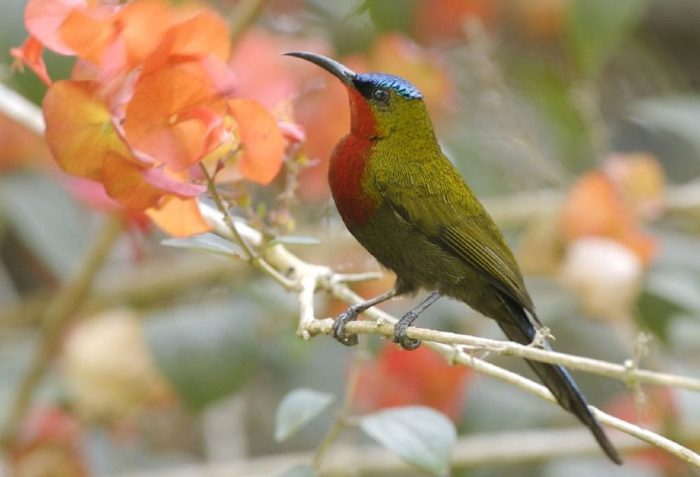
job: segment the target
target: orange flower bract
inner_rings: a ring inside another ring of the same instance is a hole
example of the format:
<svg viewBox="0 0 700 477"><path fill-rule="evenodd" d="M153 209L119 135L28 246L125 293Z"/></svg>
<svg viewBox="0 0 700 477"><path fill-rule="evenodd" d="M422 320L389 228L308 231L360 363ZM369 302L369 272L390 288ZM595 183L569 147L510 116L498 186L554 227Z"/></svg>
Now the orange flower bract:
<svg viewBox="0 0 700 477"><path fill-rule="evenodd" d="M211 226L206 222L199 211L198 205L196 199L191 199L183 200L176 197L169 197L159 208L150 208L146 212L150 219L159 227L167 233L173 236L180 237L194 234L207 232L211 230Z"/></svg>
<svg viewBox="0 0 700 477"><path fill-rule="evenodd" d="M13 67L21 69L25 65L29 67L47 86L51 86L51 80L48 74L47 68L42 56L43 50L43 46L34 36L29 36L22 46L10 49L11 56L16 59Z"/></svg>
<svg viewBox="0 0 700 477"><path fill-rule="evenodd" d="M29 0L25 17L27 28L32 35L21 47L13 49L12 54L21 63L28 66L50 86L43 104L46 126L46 140L57 163L66 173L101 183L108 196L130 211L148 210L154 222L172 235L186 235L208 230L194 199L206 190L196 164L206 158L209 165L222 162L226 171L216 181L245 179L267 185L280 170L289 139L282 134L278 121L265 107L253 100L234 97L234 74L229 64L232 47L227 22L213 10L194 4L176 6L165 0L136 0L116 3L109 0ZM52 83L41 57L45 47L57 53L78 57L72 79Z"/></svg>
<svg viewBox="0 0 700 477"><path fill-rule="evenodd" d="M143 174L144 168L125 158L113 152L109 152L104 159L102 170L102 182L108 195L127 208L141 210L156 206L163 195L164 191L155 187L144 180Z"/></svg>
<svg viewBox="0 0 700 477"><path fill-rule="evenodd" d="M276 120L264 107L254 100L246 99L237 99L229 101L229 109L237 123L239 138L243 145L243 149L238 168L241 174L248 179L261 184L267 184L275 177L282 163L286 144Z"/></svg>
<svg viewBox="0 0 700 477"><path fill-rule="evenodd" d="M204 71L196 76L179 64L154 71L140 78L135 85L133 96L127 107L124 127L126 138L136 149L147 154L159 163L163 163L176 170L183 170L202 158L206 153L210 152L210 135L215 135L226 104L206 81ZM212 114L201 114L208 109Z"/></svg>
<svg viewBox="0 0 700 477"><path fill-rule="evenodd" d="M43 102L43 108L46 125L46 139L53 156L64 171L70 174L98 181L102 178L103 159L107 153L113 152L125 157L130 156L129 148L118 134L112 123L112 116L104 104L96 95L96 86L93 82L65 80L54 83L47 92Z"/></svg>

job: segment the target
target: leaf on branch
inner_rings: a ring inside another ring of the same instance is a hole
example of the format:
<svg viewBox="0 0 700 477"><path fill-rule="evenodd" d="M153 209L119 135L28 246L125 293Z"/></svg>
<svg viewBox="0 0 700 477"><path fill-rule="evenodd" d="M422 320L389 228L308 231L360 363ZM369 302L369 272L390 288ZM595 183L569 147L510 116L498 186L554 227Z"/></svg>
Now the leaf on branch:
<svg viewBox="0 0 700 477"><path fill-rule="evenodd" d="M317 238L308 236L290 235L285 235L281 236L278 236L266 244L266 246L270 246L278 244L289 245L319 245L321 242Z"/></svg>
<svg viewBox="0 0 700 477"><path fill-rule="evenodd" d="M700 95L677 95L668 97L647 99L637 102L631 109L633 119L641 124L673 135L681 139L694 148L695 152L700 154L700 138L698 134L698 124L700 124Z"/></svg>
<svg viewBox="0 0 700 477"><path fill-rule="evenodd" d="M58 183L44 175L30 174L4 175L0 180L0 213L6 222L14 231L33 255L57 277L69 276L80 262L92 238L90 225L83 212Z"/></svg>
<svg viewBox="0 0 700 477"><path fill-rule="evenodd" d="M360 426L364 432L388 449L396 453L406 462L438 476L447 475L449 471L451 456L457 437L456 431L452 422L444 415L427 407L415 406L408 406L399 408L389 409L365 416L360 422Z"/></svg>
<svg viewBox="0 0 700 477"><path fill-rule="evenodd" d="M334 400L334 396L329 394L303 388L292 391L284 397L277 409L276 415L275 436L275 440L279 442L283 441L292 436L327 408Z"/></svg>
<svg viewBox="0 0 700 477"><path fill-rule="evenodd" d="M691 271L675 271L659 269L654 271L648 275L645 286L646 290L652 294L689 311L700 312L700 297L697 292L700 286L700 281Z"/></svg>
<svg viewBox="0 0 700 477"><path fill-rule="evenodd" d="M297 465L283 472L277 476L280 477L317 477L318 475L316 471L311 467L307 465Z"/></svg>
<svg viewBox="0 0 700 477"><path fill-rule="evenodd" d="M236 244L211 233L204 234L190 237L178 238L171 238L161 241L161 245L207 252L228 257L235 256L243 256L243 250Z"/></svg>

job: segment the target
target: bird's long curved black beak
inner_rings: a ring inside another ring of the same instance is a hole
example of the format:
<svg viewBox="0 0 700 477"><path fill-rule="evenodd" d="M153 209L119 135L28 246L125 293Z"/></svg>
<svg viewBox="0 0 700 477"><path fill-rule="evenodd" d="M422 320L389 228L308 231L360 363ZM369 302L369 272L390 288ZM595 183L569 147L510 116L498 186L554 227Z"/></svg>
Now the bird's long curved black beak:
<svg viewBox="0 0 700 477"><path fill-rule="evenodd" d="M347 86L353 86L353 80L357 74L342 64L330 58L309 52L298 51L284 53L284 55L300 58L315 64L327 71L336 77Z"/></svg>

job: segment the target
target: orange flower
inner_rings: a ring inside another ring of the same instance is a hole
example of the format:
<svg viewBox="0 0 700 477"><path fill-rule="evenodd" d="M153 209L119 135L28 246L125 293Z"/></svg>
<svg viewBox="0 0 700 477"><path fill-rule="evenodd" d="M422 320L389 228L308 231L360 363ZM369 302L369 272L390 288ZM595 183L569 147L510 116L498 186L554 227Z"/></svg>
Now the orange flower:
<svg viewBox="0 0 700 477"><path fill-rule="evenodd" d="M263 184L269 183L280 170L288 141L298 141L302 135L288 124L285 137L273 114L251 99L233 98L233 72L228 64L231 48L227 24L218 14L201 6L175 7L165 0L138 0L118 5L97 0L29 0L26 14L27 29L34 35L12 53L50 83L41 59L42 48L47 47L61 54L78 56L72 80L59 81L50 86L43 103L47 143L59 166L67 173L101 183L107 195L129 210L149 210L148 216L168 232L179 235L201 232L208 229L193 199L205 191L200 171L195 166L206 158L207 164L225 168L222 176L234 180L247 179Z"/></svg>
<svg viewBox="0 0 700 477"><path fill-rule="evenodd" d="M154 162L165 164L176 171L184 170L198 161L213 149L221 133L222 117L225 110L225 99L218 94L211 84L206 84L205 73L201 71L193 73L192 69L197 68L198 63L188 63L184 65L167 66L153 71L140 77L135 84L133 96L127 105L124 123L125 139L139 152L147 154Z"/></svg>
<svg viewBox="0 0 700 477"><path fill-rule="evenodd" d="M27 31L46 47L57 53L65 55L72 55L74 52L62 39L60 30L61 26L73 10L77 8L87 8L87 0L29 0L25 10L25 24Z"/></svg>
<svg viewBox="0 0 700 477"><path fill-rule="evenodd" d="M97 84L86 81L59 81L50 87L44 99L43 107L46 124L46 140L53 155L61 168L67 173L103 183L109 196L128 208L142 209L156 205L161 196L171 194L186 198L195 196L203 192L203 186L188 185L175 181L155 181L153 177L160 176L152 163L144 163L134 157L129 146L114 127L111 115L104 104L96 95Z"/></svg>
<svg viewBox="0 0 700 477"><path fill-rule="evenodd" d="M273 116L261 105L254 100L246 99L235 99L228 102L229 110L237 124L239 140L245 145L238 163L237 167L243 177L261 184L268 184L275 176L280 167L286 145L282 133Z"/></svg>

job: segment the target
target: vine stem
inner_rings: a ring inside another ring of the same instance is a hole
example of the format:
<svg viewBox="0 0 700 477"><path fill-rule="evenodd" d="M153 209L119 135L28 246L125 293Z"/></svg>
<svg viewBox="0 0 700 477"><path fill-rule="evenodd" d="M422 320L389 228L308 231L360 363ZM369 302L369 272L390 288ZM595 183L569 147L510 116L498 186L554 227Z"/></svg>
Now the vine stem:
<svg viewBox="0 0 700 477"><path fill-rule="evenodd" d="M22 421L32 401L34 394L44 375L60 341L60 338L68 323L75 317L92 288L97 273L101 270L113 247L123 230L123 222L120 216L110 216L106 220L94 242L84 257L74 276L67 281L50 300L41 319L41 333L39 345L26 372L22 377L9 409L8 417L3 432L3 443L7 445L13 442Z"/></svg>
<svg viewBox="0 0 700 477"><path fill-rule="evenodd" d="M289 290L296 290L298 287L297 283L289 279L280 273L259 255L254 248L240 232L229 212L229 210L218 191L213 177L209 173L204 165L200 162L200 168L207 182L207 189L215 204L217 209L222 215L223 220L234 241L243 249L245 255L246 261L271 277L285 288Z"/></svg>
<svg viewBox="0 0 700 477"><path fill-rule="evenodd" d="M333 423L321 441L314 454L312 461L313 468L320 472L323 459L328 450L342 432L348 425L348 420L352 405L352 401L356 391L359 379L360 365L363 360L366 353L366 342L363 342L358 350L356 350L347 381L343 399L343 403Z"/></svg>

